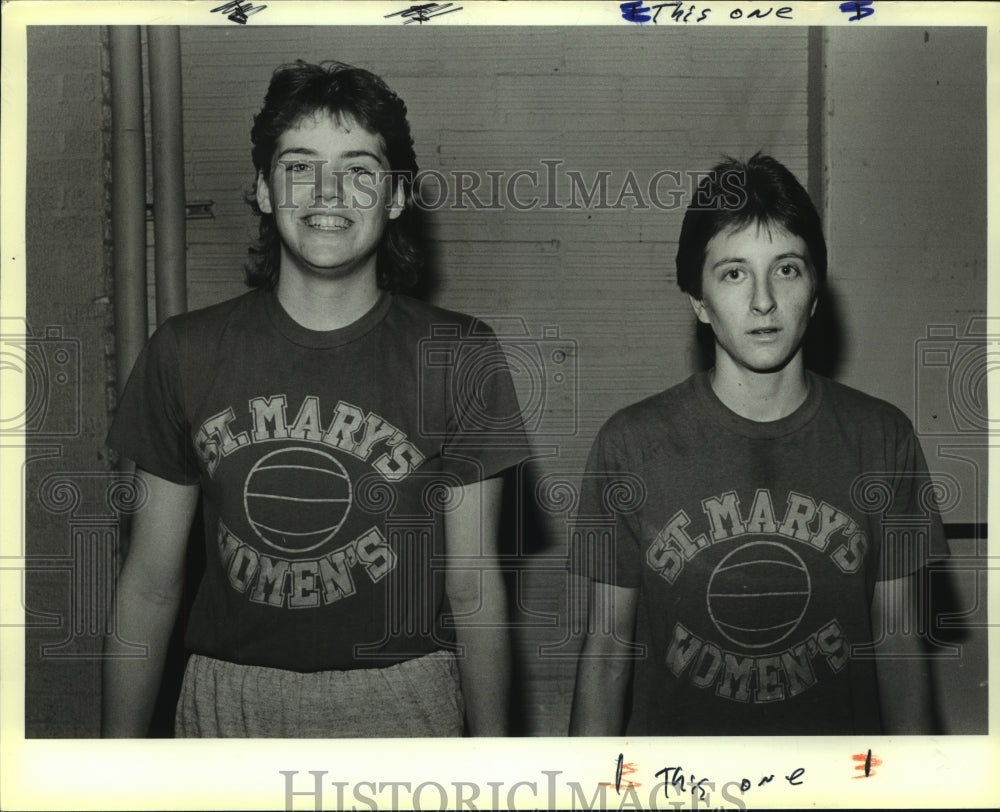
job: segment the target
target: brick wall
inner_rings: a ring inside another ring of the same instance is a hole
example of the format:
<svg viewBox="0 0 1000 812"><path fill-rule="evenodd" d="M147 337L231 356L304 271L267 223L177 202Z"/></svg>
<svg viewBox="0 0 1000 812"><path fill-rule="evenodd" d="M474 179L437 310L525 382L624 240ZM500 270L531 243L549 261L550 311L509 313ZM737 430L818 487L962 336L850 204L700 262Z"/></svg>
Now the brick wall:
<svg viewBox="0 0 1000 812"><path fill-rule="evenodd" d="M30 352L35 353L27 380L29 413L38 406L24 476L28 534L26 551L36 564L27 575L26 688L26 735L93 736L99 731L99 661L93 656L100 646L101 603L107 596L105 567L81 554L98 537L105 543L116 522L103 497L111 481L102 448L107 422L113 344L107 238L104 79L107 62L101 27L74 28L31 27L28 32L26 252L28 326L35 337Z"/></svg>

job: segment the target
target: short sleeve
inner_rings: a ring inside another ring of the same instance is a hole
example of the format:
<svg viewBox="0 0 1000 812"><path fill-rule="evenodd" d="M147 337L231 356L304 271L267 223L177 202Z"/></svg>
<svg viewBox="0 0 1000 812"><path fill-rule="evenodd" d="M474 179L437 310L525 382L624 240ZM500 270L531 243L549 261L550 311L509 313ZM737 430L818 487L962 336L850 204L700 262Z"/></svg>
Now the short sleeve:
<svg viewBox="0 0 1000 812"><path fill-rule="evenodd" d="M629 464L623 435L609 423L601 429L591 449L581 483L579 504L570 542L570 571L597 581L632 588L640 583L640 563L641 540L635 513L644 495L644 488L640 477Z"/></svg>
<svg viewBox="0 0 1000 812"><path fill-rule="evenodd" d="M903 422L897 439L895 465L891 477L891 501L882 512L882 545L878 580L891 580L911 574L930 561L947 557L948 550L939 510L938 491L929 472L923 452L908 420L902 417Z"/></svg>
<svg viewBox="0 0 1000 812"><path fill-rule="evenodd" d="M175 325L169 321L157 330L139 355L118 405L106 444L154 475L178 484L196 484L199 479L199 469L183 407L183 377L180 367Z"/></svg>
<svg viewBox="0 0 1000 812"><path fill-rule="evenodd" d="M445 389L449 400L445 435L442 445L443 468L467 483L488 479L531 457L518 400L505 354L493 331L485 323L475 320L468 334L456 339L454 354L455 362L449 369L449 377Z"/></svg>

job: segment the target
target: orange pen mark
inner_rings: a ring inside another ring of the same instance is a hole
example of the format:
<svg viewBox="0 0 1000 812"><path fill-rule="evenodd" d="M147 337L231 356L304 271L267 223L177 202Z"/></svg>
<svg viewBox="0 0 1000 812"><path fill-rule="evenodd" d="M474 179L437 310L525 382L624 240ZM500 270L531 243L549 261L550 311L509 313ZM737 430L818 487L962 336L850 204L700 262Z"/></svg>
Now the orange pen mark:
<svg viewBox="0 0 1000 812"><path fill-rule="evenodd" d="M641 787L640 783L629 781L623 783L623 777L633 774L638 771L638 765L633 762L624 763L622 754L617 758L616 777L615 782L599 782L597 786L611 786L615 787L616 791L620 792L623 786L627 789Z"/></svg>
<svg viewBox="0 0 1000 812"><path fill-rule="evenodd" d="M882 764L882 760L874 756L870 749L865 753L852 755L852 760L859 763L853 768L862 774L853 776L855 779L872 777L877 774L873 768Z"/></svg>

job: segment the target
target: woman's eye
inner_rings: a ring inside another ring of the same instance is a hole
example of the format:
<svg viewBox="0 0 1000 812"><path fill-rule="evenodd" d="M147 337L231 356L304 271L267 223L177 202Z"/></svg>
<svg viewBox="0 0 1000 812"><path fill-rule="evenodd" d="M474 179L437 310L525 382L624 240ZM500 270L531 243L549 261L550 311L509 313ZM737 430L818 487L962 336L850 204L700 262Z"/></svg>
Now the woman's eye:
<svg viewBox="0 0 1000 812"><path fill-rule="evenodd" d="M800 269L795 264L786 264L779 267L778 270L779 275L786 277L795 277L800 275Z"/></svg>
<svg viewBox="0 0 1000 812"><path fill-rule="evenodd" d="M363 166L354 166L356 167L351 167L347 170L349 174L354 175L367 175L369 176L374 174L373 170L367 167Z"/></svg>

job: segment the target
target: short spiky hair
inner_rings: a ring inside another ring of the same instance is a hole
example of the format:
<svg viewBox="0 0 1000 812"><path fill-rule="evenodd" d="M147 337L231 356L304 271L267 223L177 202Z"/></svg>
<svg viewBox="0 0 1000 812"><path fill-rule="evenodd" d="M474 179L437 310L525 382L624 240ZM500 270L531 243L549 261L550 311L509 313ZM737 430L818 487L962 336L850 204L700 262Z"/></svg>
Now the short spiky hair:
<svg viewBox="0 0 1000 812"><path fill-rule="evenodd" d="M393 184L403 184L406 207L398 218L389 221L378 251L377 278L380 288L398 290L412 286L417 280L422 264L422 256L414 236L412 184L418 170L404 102L377 76L369 71L333 61L311 64L300 60L280 66L274 72L261 110L255 117L251 134L253 163L257 172L268 176L278 140L283 133L316 112L351 119L381 139L393 176ZM246 282L251 287L273 288L277 284L280 268L280 239L273 214L262 213L252 192L246 197L255 215L259 217L258 243L250 248L251 259L246 268Z"/></svg>
<svg viewBox="0 0 1000 812"><path fill-rule="evenodd" d="M715 167L699 184L693 200L684 216L676 258L677 280L681 290L700 300L702 293L702 275L707 244L717 234L723 231L740 229L750 224L778 226L804 240L820 291L824 287L827 271L827 249L819 215L808 194L792 173L774 158L759 152L745 163L729 157Z"/></svg>

